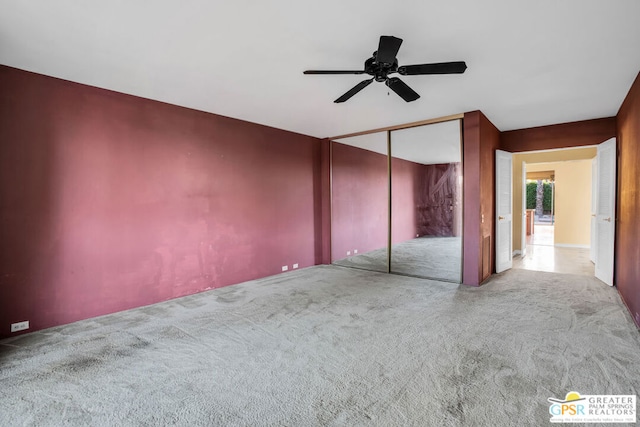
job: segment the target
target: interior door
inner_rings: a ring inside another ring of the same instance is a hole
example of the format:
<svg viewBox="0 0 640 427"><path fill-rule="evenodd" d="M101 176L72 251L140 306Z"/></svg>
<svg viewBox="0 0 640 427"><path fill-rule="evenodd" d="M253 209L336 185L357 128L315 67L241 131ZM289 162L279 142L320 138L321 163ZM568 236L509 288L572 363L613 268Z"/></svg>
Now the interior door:
<svg viewBox="0 0 640 427"><path fill-rule="evenodd" d="M615 219L616 189L616 139L613 138L597 146L597 188L596 221L596 247L595 276L608 285L613 287L614 259Z"/></svg>
<svg viewBox="0 0 640 427"><path fill-rule="evenodd" d="M527 212L526 208L527 200L527 193L526 170L526 162L523 161L522 164L522 221L521 244L521 256L524 258L526 254L527 242Z"/></svg>
<svg viewBox="0 0 640 427"><path fill-rule="evenodd" d="M501 150L496 150L496 272L499 273L512 267L512 187L513 183L512 170L512 154Z"/></svg>
<svg viewBox="0 0 640 427"><path fill-rule="evenodd" d="M597 157L592 160L592 188L591 210L590 241L590 260L595 264L597 247L596 228L596 217L597 195L597 173L598 175L597 166Z"/></svg>

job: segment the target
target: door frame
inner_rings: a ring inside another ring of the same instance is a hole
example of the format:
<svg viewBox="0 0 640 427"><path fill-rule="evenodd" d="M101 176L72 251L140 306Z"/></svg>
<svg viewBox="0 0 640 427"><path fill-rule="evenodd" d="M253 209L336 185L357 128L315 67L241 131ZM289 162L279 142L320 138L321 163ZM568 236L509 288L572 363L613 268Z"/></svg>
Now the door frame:
<svg viewBox="0 0 640 427"><path fill-rule="evenodd" d="M512 152L512 155L518 154L516 155L560 151L564 151L576 149L596 148L601 144L596 144L594 145L575 146L558 148ZM614 184L613 197L615 198L614 209L612 217L613 227L613 235L615 239L617 227L615 216L617 213L617 178L618 171L617 170L617 159L618 155L617 146L617 141L615 145L616 149L616 153L615 157L616 161L616 169L614 177ZM523 175L523 188L522 195L523 203L526 203L526 181ZM614 274L615 272L615 240L614 240L613 248L614 268ZM592 247L598 243L591 238L590 246ZM611 140L617 140L614 136L601 143L602 144ZM597 179L596 180L592 179L591 187L592 186L596 185ZM520 245L522 246L526 245L524 238ZM525 161L523 161L523 174L524 172L524 167ZM523 230L525 225L526 225L523 219ZM497 225L497 215L496 217L496 227ZM616 284L610 284L611 287ZM562 161L560 160L551 160L554 161ZM597 157L594 157L594 162L595 160Z"/></svg>

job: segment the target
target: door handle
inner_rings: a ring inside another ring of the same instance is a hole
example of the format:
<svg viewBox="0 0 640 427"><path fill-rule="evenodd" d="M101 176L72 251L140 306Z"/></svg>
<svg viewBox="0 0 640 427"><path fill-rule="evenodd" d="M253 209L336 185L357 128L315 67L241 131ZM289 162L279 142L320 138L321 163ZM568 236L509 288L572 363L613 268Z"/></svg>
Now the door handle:
<svg viewBox="0 0 640 427"><path fill-rule="evenodd" d="M498 218L499 220L503 220L506 218L503 216L499 216Z"/></svg>
<svg viewBox="0 0 640 427"><path fill-rule="evenodd" d="M604 221L611 222L611 217L607 217L609 218L605 218Z"/></svg>
<svg viewBox="0 0 640 427"><path fill-rule="evenodd" d="M596 214L593 214L590 216L595 217L596 217Z"/></svg>

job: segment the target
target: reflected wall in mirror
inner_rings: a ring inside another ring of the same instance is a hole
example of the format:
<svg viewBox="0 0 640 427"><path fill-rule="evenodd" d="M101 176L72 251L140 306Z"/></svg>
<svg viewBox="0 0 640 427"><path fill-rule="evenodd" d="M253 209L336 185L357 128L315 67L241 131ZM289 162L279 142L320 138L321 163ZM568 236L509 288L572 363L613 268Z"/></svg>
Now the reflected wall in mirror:
<svg viewBox="0 0 640 427"><path fill-rule="evenodd" d="M461 283L462 269L462 192L461 123L459 119L440 123L399 130L391 132L391 193L392 197L391 220L392 241L390 271L396 273Z"/></svg>
<svg viewBox="0 0 640 427"><path fill-rule="evenodd" d="M383 272L388 272L388 175L387 132L381 132L332 141L332 217L331 242L332 263L339 265Z"/></svg>

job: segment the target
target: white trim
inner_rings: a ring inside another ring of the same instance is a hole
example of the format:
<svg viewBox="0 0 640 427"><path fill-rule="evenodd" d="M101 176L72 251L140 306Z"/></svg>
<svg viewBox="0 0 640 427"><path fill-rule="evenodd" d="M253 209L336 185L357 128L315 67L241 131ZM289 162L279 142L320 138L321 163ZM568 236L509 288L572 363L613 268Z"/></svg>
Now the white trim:
<svg viewBox="0 0 640 427"><path fill-rule="evenodd" d="M559 247L578 248L582 248L589 249L590 247L590 245L578 244L557 244L557 243L553 246Z"/></svg>
<svg viewBox="0 0 640 427"><path fill-rule="evenodd" d="M521 250L514 250L512 255L515 257L516 256L522 255L521 254Z"/></svg>

